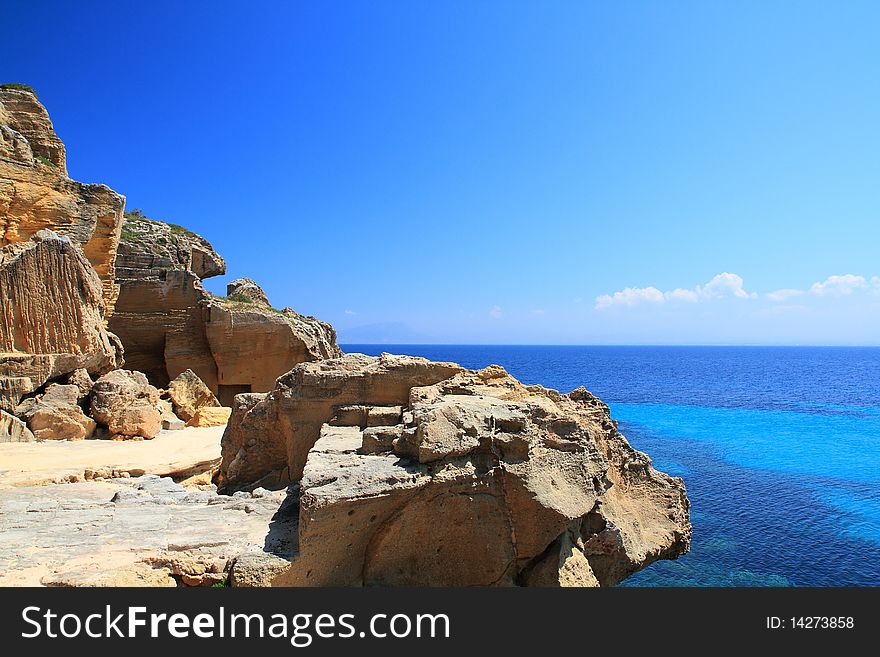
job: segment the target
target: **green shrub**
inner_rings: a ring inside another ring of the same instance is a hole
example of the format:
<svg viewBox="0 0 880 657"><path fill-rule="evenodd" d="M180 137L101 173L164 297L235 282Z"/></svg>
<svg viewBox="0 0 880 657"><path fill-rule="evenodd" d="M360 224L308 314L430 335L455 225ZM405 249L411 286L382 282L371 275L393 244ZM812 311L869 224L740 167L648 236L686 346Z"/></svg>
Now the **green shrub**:
<svg viewBox="0 0 880 657"><path fill-rule="evenodd" d="M180 236L185 236L195 238L199 236L191 231L179 225L167 222L166 222L170 229L172 234Z"/></svg>
<svg viewBox="0 0 880 657"><path fill-rule="evenodd" d="M19 83L5 83L0 85L0 89L11 89L15 90L26 91L32 94L37 97L36 91L31 86Z"/></svg>

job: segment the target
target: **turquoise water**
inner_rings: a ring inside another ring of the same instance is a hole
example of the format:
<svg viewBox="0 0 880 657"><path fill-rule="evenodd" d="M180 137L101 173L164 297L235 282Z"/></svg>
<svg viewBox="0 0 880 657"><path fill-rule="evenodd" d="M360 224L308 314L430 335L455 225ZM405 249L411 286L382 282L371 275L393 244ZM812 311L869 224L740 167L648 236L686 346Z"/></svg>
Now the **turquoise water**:
<svg viewBox="0 0 880 657"><path fill-rule="evenodd" d="M811 586L880 585L880 349L842 348L449 346L429 345L346 345L343 349L375 354L386 351L454 361L474 368L497 362L523 381L567 391L583 384L606 401L632 445L651 454L657 468L685 479L692 505L693 543L691 552L677 561L657 563L627 580L627 586Z"/></svg>

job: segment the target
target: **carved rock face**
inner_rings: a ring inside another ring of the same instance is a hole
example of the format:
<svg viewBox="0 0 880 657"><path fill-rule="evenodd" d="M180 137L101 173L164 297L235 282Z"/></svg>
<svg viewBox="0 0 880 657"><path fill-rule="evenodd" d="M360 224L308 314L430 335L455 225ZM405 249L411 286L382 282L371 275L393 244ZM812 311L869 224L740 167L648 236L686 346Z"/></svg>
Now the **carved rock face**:
<svg viewBox="0 0 880 657"><path fill-rule="evenodd" d="M0 249L0 373L0 406L10 411L24 395L36 390L47 382L82 368L93 374L102 374L121 364L121 354L116 345L115 337L104 329L104 307L101 282L79 247L69 238L45 230L36 234L30 242L12 244Z"/></svg>
<svg viewBox="0 0 880 657"><path fill-rule="evenodd" d="M55 133L47 112L34 95L26 91L0 88L0 246L27 241L40 230L47 229L68 237L80 246L100 279L105 317L111 314L119 288L114 284L114 265L120 236L125 198L103 185L78 183L67 177L65 147Z"/></svg>
<svg viewBox="0 0 880 657"><path fill-rule="evenodd" d="M203 290L201 278L225 273L225 263L206 240L182 228L130 213L126 220L116 265L117 277L121 290L115 313L110 319L109 326L125 343L128 366L146 373L153 383L163 387L185 370L193 370L222 404L229 406L235 394L270 390L278 377L297 364L341 355L333 328L317 319L272 309L259 286L246 278L232 283L230 298L216 297Z"/></svg>

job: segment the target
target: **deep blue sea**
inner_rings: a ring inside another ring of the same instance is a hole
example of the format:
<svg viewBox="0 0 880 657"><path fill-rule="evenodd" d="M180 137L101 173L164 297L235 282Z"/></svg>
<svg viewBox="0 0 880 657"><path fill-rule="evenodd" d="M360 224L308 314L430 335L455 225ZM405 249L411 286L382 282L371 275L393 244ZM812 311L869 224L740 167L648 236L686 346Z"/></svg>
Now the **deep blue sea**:
<svg viewBox="0 0 880 657"><path fill-rule="evenodd" d="M659 470L684 478L692 505L693 539L691 552L678 560L656 563L625 581L626 586L880 586L880 348L473 346L427 345L344 345L342 349L377 355L383 351L457 362L472 369L499 363L520 380L568 392L581 384L608 403L623 432L635 447L650 454Z"/></svg>

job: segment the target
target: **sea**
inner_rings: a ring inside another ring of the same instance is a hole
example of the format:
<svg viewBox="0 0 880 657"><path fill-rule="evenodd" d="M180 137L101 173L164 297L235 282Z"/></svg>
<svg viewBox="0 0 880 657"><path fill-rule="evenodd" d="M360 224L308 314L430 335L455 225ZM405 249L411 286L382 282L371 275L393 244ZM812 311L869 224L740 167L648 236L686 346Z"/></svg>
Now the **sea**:
<svg viewBox="0 0 880 657"><path fill-rule="evenodd" d="M680 559L655 563L627 579L621 586L772 586L880 586L880 348L786 347L520 346L384 345L342 345L345 352L406 354L478 368L498 363L523 382L567 392L582 385L605 401L632 446L649 454L656 468L684 479L692 506L693 541L691 551Z"/></svg>

